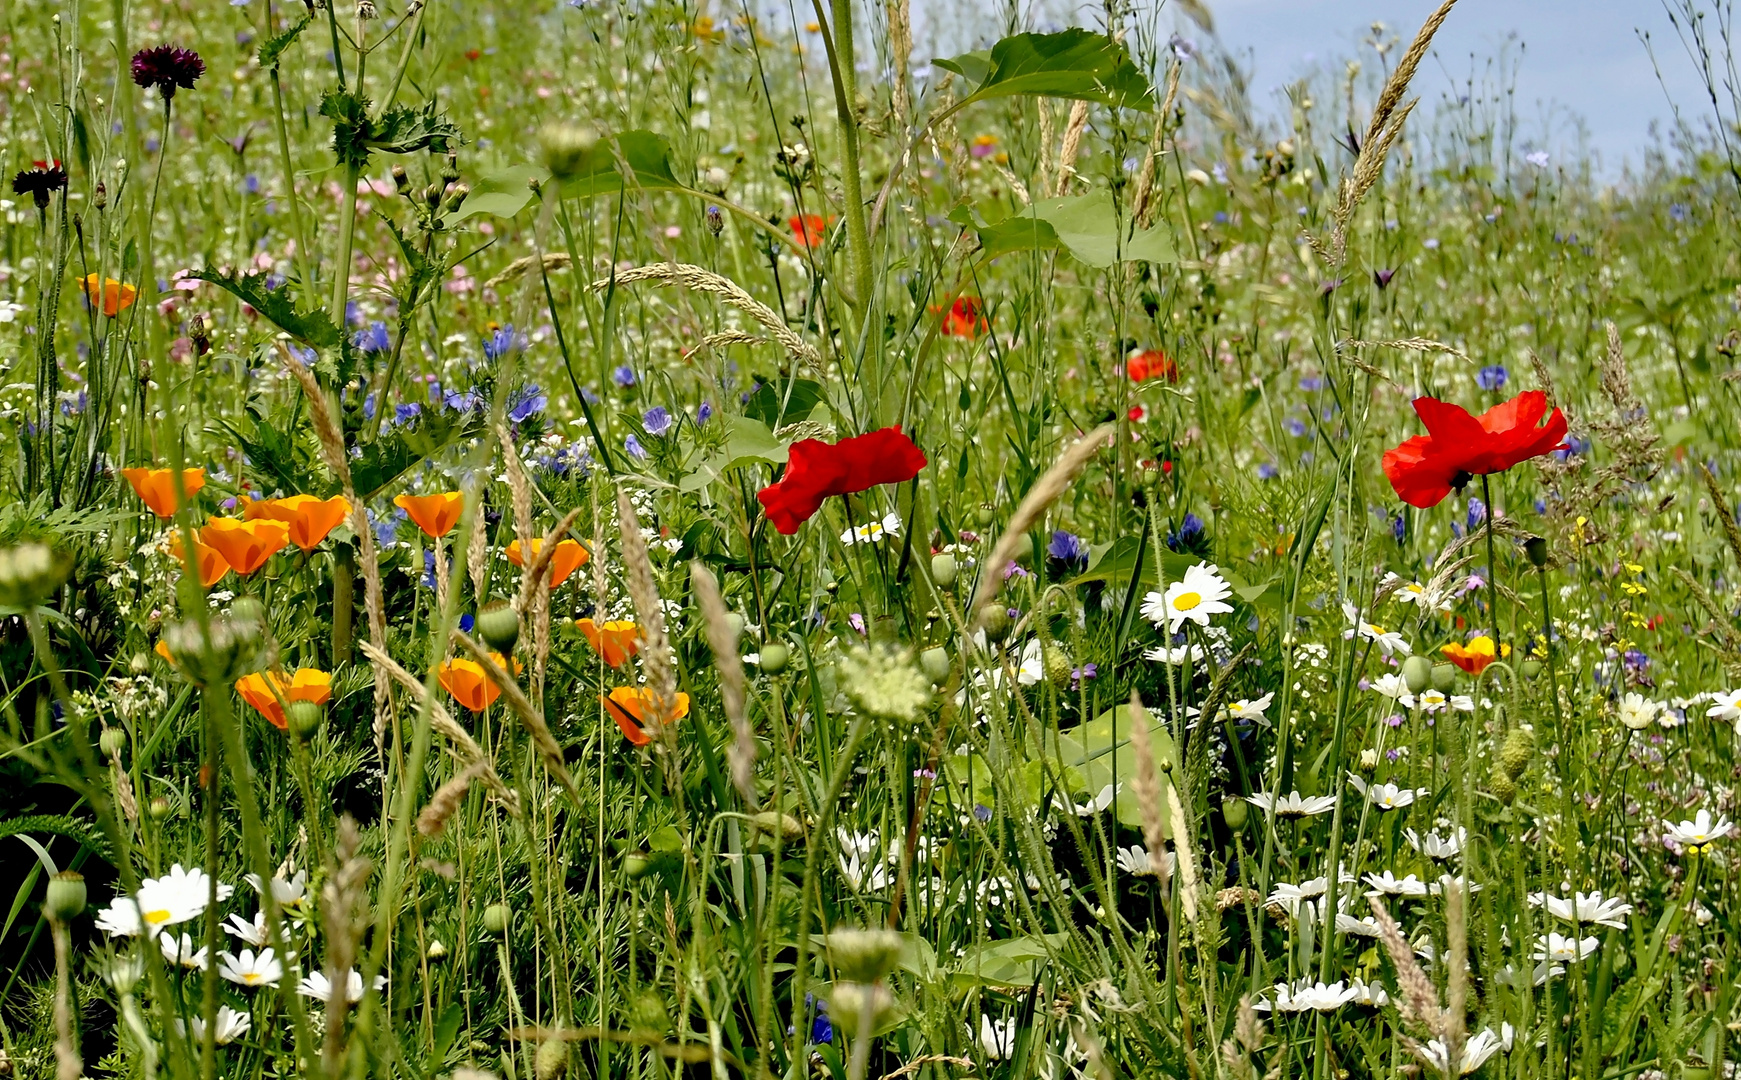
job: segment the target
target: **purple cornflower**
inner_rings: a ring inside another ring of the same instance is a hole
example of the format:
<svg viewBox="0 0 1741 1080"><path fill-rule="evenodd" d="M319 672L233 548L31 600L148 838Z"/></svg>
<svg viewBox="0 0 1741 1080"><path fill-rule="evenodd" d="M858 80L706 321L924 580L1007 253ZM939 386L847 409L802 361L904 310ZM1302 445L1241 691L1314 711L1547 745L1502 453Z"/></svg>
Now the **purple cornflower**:
<svg viewBox="0 0 1741 1080"><path fill-rule="evenodd" d="M1170 532L1166 540L1167 546L1174 551L1179 551L1190 547L1201 538L1204 530L1204 523L1193 513L1187 512L1179 528Z"/></svg>
<svg viewBox="0 0 1741 1080"><path fill-rule="evenodd" d="M1087 565L1088 553L1080 538L1065 530L1058 530L1053 533L1047 549L1049 557L1069 567Z"/></svg>
<svg viewBox="0 0 1741 1080"><path fill-rule="evenodd" d="M1490 391L1497 391L1501 389L1507 384L1509 377L1508 370L1502 365L1490 365L1482 367L1475 378L1480 388Z"/></svg>
<svg viewBox="0 0 1741 1080"><path fill-rule="evenodd" d="M624 447L626 453L635 460L645 460L648 455L646 451L639 442L635 435L631 433L625 438Z"/></svg>
<svg viewBox="0 0 1741 1080"><path fill-rule="evenodd" d="M508 419L517 424L543 412L547 405L547 397L537 384L529 384L522 388L511 402L507 413Z"/></svg>
<svg viewBox="0 0 1741 1080"><path fill-rule="evenodd" d="M613 369L613 380L617 385L625 388L633 386L638 381L632 367L625 364Z"/></svg>
<svg viewBox="0 0 1741 1080"><path fill-rule="evenodd" d="M387 352L391 347L391 343L385 322L377 320L369 323L366 327L353 335L352 343L355 348L366 354L378 354Z"/></svg>
<svg viewBox="0 0 1741 1080"><path fill-rule="evenodd" d="M713 413L713 409L710 402L704 401L698 408L695 421L698 426L707 423Z"/></svg>
<svg viewBox="0 0 1741 1080"><path fill-rule="evenodd" d="M44 162L18 173L13 178L12 187L15 194L31 196L35 205L39 210L46 209L50 204L52 193L66 190L68 183L67 174L58 162L48 163Z"/></svg>
<svg viewBox="0 0 1741 1080"><path fill-rule="evenodd" d="M1093 662L1088 662L1072 671L1072 690L1079 690L1083 681L1097 678L1097 664Z"/></svg>
<svg viewBox="0 0 1741 1080"><path fill-rule="evenodd" d="M205 73L205 65L196 51L166 44L139 50L133 57L131 63L132 80L139 86L146 89L157 88L166 102L173 98L177 88L192 89L196 81Z"/></svg>
<svg viewBox="0 0 1741 1080"><path fill-rule="evenodd" d="M508 352L524 346L524 335L517 334L511 323L500 327L483 343L483 350L486 360L493 362L497 361Z"/></svg>
<svg viewBox="0 0 1741 1080"><path fill-rule="evenodd" d="M1466 527L1469 531L1473 531L1487 518L1487 508L1480 498L1471 496L1468 501L1466 517Z"/></svg>
<svg viewBox="0 0 1741 1080"><path fill-rule="evenodd" d="M1395 269L1378 269L1374 271L1374 279L1377 286L1382 290L1388 287L1397 272Z"/></svg>

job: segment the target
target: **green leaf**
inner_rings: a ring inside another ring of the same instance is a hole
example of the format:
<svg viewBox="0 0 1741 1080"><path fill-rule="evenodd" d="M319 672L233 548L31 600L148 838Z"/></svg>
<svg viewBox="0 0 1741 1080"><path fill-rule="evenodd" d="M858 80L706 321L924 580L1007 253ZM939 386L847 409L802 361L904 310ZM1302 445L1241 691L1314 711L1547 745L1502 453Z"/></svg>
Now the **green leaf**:
<svg viewBox="0 0 1741 1080"><path fill-rule="evenodd" d="M537 180L541 182L548 177L547 171L537 166L523 164L512 166L486 174L479 178L460 209L450 220L457 221L477 214L501 218L514 218L533 200L533 193L528 181Z"/></svg>
<svg viewBox="0 0 1741 1080"><path fill-rule="evenodd" d="M427 149L436 153L446 153L453 145L463 142L463 132L437 109L435 101L431 100L420 109L403 106L390 109L369 123L366 143L371 150L394 154L405 154Z"/></svg>
<svg viewBox="0 0 1741 1080"><path fill-rule="evenodd" d="M1143 827L1142 813L1135 791L1136 760L1128 738L1134 723L1129 704L1122 704L1103 713L1094 720L1056 736L1059 761L1082 784L1086 794L1093 795L1108 785L1123 785L1116 798L1115 809L1119 823L1135 828ZM1168 771L1179 764L1178 752L1164 721L1158 714L1147 712L1151 750L1163 798L1163 828L1167 835L1172 836L1174 825L1165 806L1165 794L1170 786Z"/></svg>
<svg viewBox="0 0 1741 1080"><path fill-rule="evenodd" d="M1161 228L1125 233L1121 244L1121 231L1132 224L1118 217L1109 192L1101 191L1085 195L1038 200L1017 214L979 229L980 239L987 258L1022 250L1065 250L1083 264L1098 268L1108 267L1119 261L1176 262L1176 255L1169 232Z"/></svg>
<svg viewBox="0 0 1741 1080"><path fill-rule="evenodd" d="M1014 95L1032 95L1082 100L1147 111L1153 108L1153 90L1147 79L1133 62L1124 46L1103 35L1076 27L1052 34L1023 33L1002 39L987 52L972 52L950 59L937 59L934 64L965 77L976 88L961 104Z"/></svg>
<svg viewBox="0 0 1741 1080"><path fill-rule="evenodd" d="M112 861L110 849L106 838L90 823L73 817L62 815L32 815L0 822L0 839L15 836L23 838L30 833L50 833L78 842L106 861Z"/></svg>
<svg viewBox="0 0 1741 1080"><path fill-rule="evenodd" d="M788 460L789 447L778 440L766 424L750 417L733 417L726 420L727 434L723 447L700 464L679 482L679 489L686 492L701 491L727 470L760 464L783 464Z"/></svg>
<svg viewBox="0 0 1741 1080"><path fill-rule="evenodd" d="M623 175L618 159L619 152L637 187L650 190L685 188L672 169L672 147L666 138L650 131L636 130L599 140L578 173L561 184L561 196L581 198L620 191L623 187ZM551 173L539 166L521 163L481 176L459 211L449 220L458 221L479 214L512 219L535 199L529 182L547 183Z"/></svg>
<svg viewBox="0 0 1741 1080"><path fill-rule="evenodd" d="M1129 582L1137 564L1140 537L1124 536L1107 545L1091 548L1089 565L1085 571L1068 582L1071 587L1096 581L1104 581L1122 585ZM1164 563L1167 579L1173 581L1181 579L1186 569L1202 561L1199 557L1169 551L1163 553ZM1157 584L1152 550L1143 554L1141 578L1138 584L1151 586Z"/></svg>
<svg viewBox="0 0 1741 1080"><path fill-rule="evenodd" d="M1067 935L1062 932L1043 936L1029 936L986 943L970 949L952 965L951 977L959 986L1031 986L1035 980L1038 967L1066 945Z"/></svg>
<svg viewBox="0 0 1741 1080"><path fill-rule="evenodd" d="M349 355L349 345L341 331L333 325L326 312L318 309L306 313L296 311L288 291L282 288L275 290L266 288L266 273L238 276L201 269L186 273L184 277L199 279L216 285L240 299L282 330L307 346L324 349L342 348Z"/></svg>
<svg viewBox="0 0 1741 1080"><path fill-rule="evenodd" d="M276 67L283 53L310 24L314 18L311 10L293 25L270 38L261 45L257 54L259 66L264 69Z"/></svg>
<svg viewBox="0 0 1741 1080"><path fill-rule="evenodd" d="M805 420L824 399L825 391L819 382L802 378L783 383L772 379L759 379L760 385L744 406L744 414L762 422L771 429Z"/></svg>
<svg viewBox="0 0 1741 1080"><path fill-rule="evenodd" d="M351 92L328 89L322 98L318 114L333 121L334 127L331 143L337 161L342 165L353 166L360 169L367 165L370 155L367 143L369 119L367 99Z"/></svg>
<svg viewBox="0 0 1741 1080"><path fill-rule="evenodd" d="M360 455L351 462L353 485L360 498L370 500L391 486L408 471L454 444L479 433L484 421L471 415L460 416L444 410L426 409L414 424L397 428L360 448Z"/></svg>

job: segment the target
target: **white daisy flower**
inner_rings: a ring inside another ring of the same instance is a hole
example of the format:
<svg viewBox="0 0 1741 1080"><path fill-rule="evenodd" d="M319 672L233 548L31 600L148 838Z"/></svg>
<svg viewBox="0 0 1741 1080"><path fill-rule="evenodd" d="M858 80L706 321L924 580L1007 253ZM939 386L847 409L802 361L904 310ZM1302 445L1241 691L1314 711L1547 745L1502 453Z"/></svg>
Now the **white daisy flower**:
<svg viewBox="0 0 1741 1080"><path fill-rule="evenodd" d="M1356 774L1348 774L1349 781L1377 810L1386 811L1400 809L1413 804L1418 797L1430 794L1430 789L1419 789L1403 788L1393 783L1375 783L1370 785Z"/></svg>
<svg viewBox="0 0 1741 1080"><path fill-rule="evenodd" d="M878 521L848 529L840 535L840 539L843 545L850 546L854 544L878 543L887 537L894 537L899 535L902 523L898 515L891 513Z"/></svg>
<svg viewBox="0 0 1741 1080"><path fill-rule="evenodd" d="M1266 711L1273 701L1274 693L1270 692L1257 699L1241 699L1222 708L1222 718L1229 719L1239 723L1255 723L1267 725Z"/></svg>
<svg viewBox="0 0 1741 1080"><path fill-rule="evenodd" d="M1369 984L1357 978L1351 982L1350 988L1351 992L1349 999L1350 1003L1376 1008L1382 1007L1391 1001L1383 986L1375 982ZM1376 922L1369 916L1365 921L1371 923L1376 930Z"/></svg>
<svg viewBox="0 0 1741 1080"><path fill-rule="evenodd" d="M1015 1046L1017 1031L1017 1023L1014 1017L995 1020L989 1015L982 1012L981 1019L980 1042L987 1058L991 1060L1005 1060L1012 1054Z"/></svg>
<svg viewBox="0 0 1741 1080"><path fill-rule="evenodd" d="M218 1045L225 1045L246 1034L251 1028L251 1018L248 1014L236 1011L228 1006L220 1006L216 1018L213 1041ZM205 1036L205 1023L203 1017L196 1017L191 1020L192 1035L195 1043L203 1043ZM177 1018L176 1025L185 1037L188 1031L189 1023Z"/></svg>
<svg viewBox="0 0 1741 1080"><path fill-rule="evenodd" d="M1395 601L1414 604L1422 610L1451 611L1452 607L1450 599L1439 595L1417 581L1404 581L1393 572L1387 575L1379 589L1392 588L1391 598Z"/></svg>
<svg viewBox="0 0 1741 1080"><path fill-rule="evenodd" d="M1349 638L1358 636L1373 643L1385 656L1398 655L1409 655L1412 651L1410 646L1399 631L1388 630L1382 626L1362 619L1358 608L1353 603L1345 602L1342 608L1353 627L1343 635Z"/></svg>
<svg viewBox="0 0 1741 1080"><path fill-rule="evenodd" d="M298 870L290 879L276 876L270 880L271 893L280 907L299 907L307 897L307 870ZM258 892L261 888L261 880L258 875L249 873L243 879Z"/></svg>
<svg viewBox="0 0 1741 1080"><path fill-rule="evenodd" d="M1024 646L1017 671L1017 681L1019 685L1026 686L1036 685L1045 679L1045 673L1042 647L1038 638L1032 638Z"/></svg>
<svg viewBox="0 0 1741 1080"><path fill-rule="evenodd" d="M1117 848L1117 862L1121 871L1136 876L1158 876L1154 862L1145 846L1132 844L1129 848ZM1176 865L1176 853L1169 851L1163 854L1161 861L1169 876Z"/></svg>
<svg viewBox="0 0 1741 1080"><path fill-rule="evenodd" d="M1332 811L1336 802L1335 797L1326 795L1303 797L1297 790L1279 798L1270 793L1260 792L1246 797L1247 802L1283 819L1320 815Z"/></svg>
<svg viewBox="0 0 1741 1080"><path fill-rule="evenodd" d="M297 988L298 994L325 1002L331 1000L333 987L325 972L315 971L301 979ZM364 989L361 974L354 969L348 969L345 974L345 995L348 1001L353 1004L362 1000L364 993ZM374 988L380 991L386 984L386 979L382 976L377 975L374 981Z"/></svg>
<svg viewBox="0 0 1741 1080"><path fill-rule="evenodd" d="M158 944L167 963L190 969L204 971L208 964L207 949L203 947L196 947L191 935L184 933L178 936L174 933L158 934Z"/></svg>
<svg viewBox="0 0 1741 1080"><path fill-rule="evenodd" d="M1514 1036L1512 1025L1502 1023L1501 1034L1496 1035L1491 1029L1483 1029L1464 1044L1459 1061L1453 1066L1449 1059L1449 1049L1442 1040L1432 1039L1415 1047L1415 1053L1446 1078L1472 1074L1501 1050L1509 1052Z"/></svg>
<svg viewBox="0 0 1741 1080"><path fill-rule="evenodd" d="M211 891L210 879L201 868L184 869L179 863L173 865L169 874L143 881L139 890L133 897L120 896L111 901L110 905L96 916L96 925L112 936L135 936L142 932L153 938L163 927L190 921L204 913ZM233 887L219 883L216 896L219 902L227 900L233 891Z"/></svg>
<svg viewBox="0 0 1741 1080"><path fill-rule="evenodd" d="M1143 616L1168 633L1175 633L1187 621L1206 627L1213 615L1231 613L1233 609L1226 601L1231 594L1231 586L1219 575L1217 566L1205 563L1199 563L1187 569L1181 580L1169 584L1164 594L1150 591L1146 596L1141 609Z"/></svg>
<svg viewBox="0 0 1741 1080"><path fill-rule="evenodd" d="M1408 843L1419 853L1435 860L1448 860L1454 858L1460 853L1467 838L1467 831L1459 826L1451 830L1443 837L1436 831L1430 831L1423 835L1410 828L1405 828L1404 836Z"/></svg>
<svg viewBox="0 0 1741 1080"><path fill-rule="evenodd" d="M1597 951L1600 945L1599 939L1593 936L1580 939L1553 932L1537 937L1533 958L1539 961L1568 963L1581 961Z"/></svg>
<svg viewBox="0 0 1741 1080"><path fill-rule="evenodd" d="M1712 693L1711 698L1714 704L1705 712L1708 718L1731 722L1741 723L1741 689Z"/></svg>
<svg viewBox="0 0 1741 1080"><path fill-rule="evenodd" d="M1665 831L1665 838L1681 846L1698 849L1730 834L1735 826L1720 814L1714 822L1708 809L1701 808L1693 820L1684 820L1677 824L1664 820L1662 824Z"/></svg>
<svg viewBox="0 0 1741 1080"><path fill-rule="evenodd" d="M1302 980L1296 984L1278 983L1274 988L1274 999L1261 1001L1253 1007L1258 1011L1273 1011L1285 1013L1312 1011L1328 1012L1333 1011L1354 998L1358 992L1339 981L1329 984Z"/></svg>
<svg viewBox="0 0 1741 1080"><path fill-rule="evenodd" d="M257 948L264 946L268 937L264 910L257 912L252 922L245 921L239 914L231 914L223 924L223 928L228 934Z"/></svg>
<svg viewBox="0 0 1741 1080"><path fill-rule="evenodd" d="M1587 893L1575 892L1570 900L1540 892L1527 894L1530 906L1545 907L1549 913L1566 921L1606 926L1618 929L1626 929L1626 917L1634 911L1633 906L1611 897L1606 898L1598 891Z"/></svg>
<svg viewBox="0 0 1741 1080"><path fill-rule="evenodd" d="M265 986L276 987L284 974L283 966L270 947L257 952L245 948L239 955L224 951L220 952L218 974L226 980L249 989Z"/></svg>
<svg viewBox="0 0 1741 1080"><path fill-rule="evenodd" d="M1098 791L1094 796L1084 803L1073 804L1074 813L1080 817L1091 817L1103 812L1110 806L1118 793L1122 788L1122 784L1116 786L1109 784Z"/></svg>
<svg viewBox="0 0 1741 1080"><path fill-rule="evenodd" d="M1413 709L1416 700L1408 689L1405 681L1397 673L1386 673L1371 681L1369 688L1382 696L1396 700L1404 709Z"/></svg>
<svg viewBox="0 0 1741 1080"><path fill-rule="evenodd" d="M1161 662L1173 665L1180 665L1188 661L1194 664L1202 661L1205 655L1203 648L1199 644L1172 648L1161 647L1145 650L1142 656L1150 661Z"/></svg>
<svg viewBox="0 0 1741 1080"><path fill-rule="evenodd" d="M1428 891L1427 883L1419 879L1415 874L1411 873L1400 879L1396 878L1387 868L1382 874L1368 873L1364 880L1373 887L1366 895L1371 896L1385 895L1402 896L1426 896Z"/></svg>
<svg viewBox="0 0 1741 1080"><path fill-rule="evenodd" d="M1343 913L1338 913L1335 918L1335 928L1337 933L1370 938L1378 938L1382 932L1375 916L1364 916L1359 918Z"/></svg>
<svg viewBox="0 0 1741 1080"><path fill-rule="evenodd" d="M1296 884L1284 882L1277 883L1266 902L1267 906L1276 906L1282 908L1292 915L1297 915L1302 903L1323 895L1327 888L1327 877L1322 876Z"/></svg>

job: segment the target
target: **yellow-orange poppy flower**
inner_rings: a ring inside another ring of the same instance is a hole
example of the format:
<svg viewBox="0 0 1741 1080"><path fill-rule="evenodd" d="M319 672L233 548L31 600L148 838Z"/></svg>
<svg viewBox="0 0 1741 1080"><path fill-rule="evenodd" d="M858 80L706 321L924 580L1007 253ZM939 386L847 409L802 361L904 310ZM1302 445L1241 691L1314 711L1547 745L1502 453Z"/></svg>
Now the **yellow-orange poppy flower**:
<svg viewBox="0 0 1741 1080"><path fill-rule="evenodd" d="M198 563L197 568L202 587L211 588L233 568L221 551L196 539L195 544L195 551ZM187 567L187 560L184 556L182 537L179 532L172 535L170 542L171 553Z"/></svg>
<svg viewBox="0 0 1741 1080"><path fill-rule="evenodd" d="M583 545L572 539L563 539L556 544L548 566L547 575L552 589L558 587L576 570L587 563L590 557ZM516 566L524 568L526 564L520 541L516 540L508 545L506 552L507 559ZM532 551L534 559L542 552L542 539L533 539Z"/></svg>
<svg viewBox="0 0 1741 1080"><path fill-rule="evenodd" d="M154 647L154 652L172 666L176 666L177 663L170 651L165 641L160 638Z"/></svg>
<svg viewBox="0 0 1741 1080"><path fill-rule="evenodd" d="M1486 635L1480 635L1470 641L1466 646L1454 643L1443 646L1441 652L1457 667L1471 674L1478 674L1501 656L1510 656L1511 649L1509 645L1496 647L1494 640Z"/></svg>
<svg viewBox="0 0 1741 1080"><path fill-rule="evenodd" d="M120 470L122 475L149 509L159 518L168 519L175 514L177 507L172 470L168 469L148 468L139 467ZM190 498L203 487L205 480L202 468L183 469L183 483L186 495Z"/></svg>
<svg viewBox="0 0 1741 1080"><path fill-rule="evenodd" d="M638 651L639 633L637 625L629 621L608 621L600 625L590 618L582 618L577 621L577 626L597 653L612 667L621 667Z"/></svg>
<svg viewBox="0 0 1741 1080"><path fill-rule="evenodd" d="M332 696L330 674L313 668L300 668L287 680L274 672L253 673L242 678L235 685L236 692L272 724L281 730L287 730L287 720L279 697L285 703L306 701L323 706Z"/></svg>
<svg viewBox="0 0 1741 1080"><path fill-rule="evenodd" d="M219 517L210 519L200 532L200 539L204 544L216 549L239 575L246 576L259 569L278 551L289 543L289 526L282 522L262 519L250 521Z"/></svg>
<svg viewBox="0 0 1741 1080"><path fill-rule="evenodd" d="M137 297L137 290L134 286L120 282L112 278L102 278L100 286L98 274L91 274L86 276L83 282L83 288L89 302L95 307L101 301L101 309L106 316L114 317L132 305Z"/></svg>
<svg viewBox="0 0 1741 1080"><path fill-rule="evenodd" d="M405 510L412 521L424 532L432 538L440 538L451 532L458 522L463 509L464 497L462 492L454 491L420 496L408 495L397 496L394 500L395 505Z"/></svg>
<svg viewBox="0 0 1741 1080"><path fill-rule="evenodd" d="M655 694L648 688L622 686L612 690L608 696L601 695L601 702L630 742L637 746L646 746L652 738L642 727L655 712ZM672 723L688 714L689 695L677 692L669 715L657 718L661 726Z"/></svg>
<svg viewBox="0 0 1741 1080"><path fill-rule="evenodd" d="M481 712L494 702L501 692L499 687L479 662L466 658L454 658L443 663L438 670L438 682L456 701L472 712ZM491 658L506 671L509 662L499 653L491 652ZM513 661L512 671L517 674L523 667L518 661Z"/></svg>
<svg viewBox="0 0 1741 1080"><path fill-rule="evenodd" d="M335 527L344 522L351 509L350 502L340 495L323 500L311 495L299 494L279 499L248 502L244 509L244 521L267 520L282 522L288 526L290 541L306 553L318 546Z"/></svg>

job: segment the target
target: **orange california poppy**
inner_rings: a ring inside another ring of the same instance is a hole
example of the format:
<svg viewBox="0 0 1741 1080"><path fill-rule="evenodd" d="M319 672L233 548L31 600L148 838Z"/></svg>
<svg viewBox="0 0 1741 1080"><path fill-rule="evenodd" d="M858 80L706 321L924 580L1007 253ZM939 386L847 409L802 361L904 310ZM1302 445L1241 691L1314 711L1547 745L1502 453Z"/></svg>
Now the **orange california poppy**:
<svg viewBox="0 0 1741 1080"><path fill-rule="evenodd" d="M299 494L279 499L248 502L244 509L244 520L251 521L264 519L284 523L289 527L289 540L306 553L319 545L331 531L345 520L351 509L350 503L342 495L323 500L311 495Z"/></svg>
<svg viewBox="0 0 1741 1080"><path fill-rule="evenodd" d="M100 287L98 274L90 274L83 280L83 288L87 298L94 307L97 303L100 294L102 311L106 316L114 317L134 303L137 297L137 290L134 286L122 283L112 278L104 278Z"/></svg>
<svg viewBox="0 0 1741 1080"><path fill-rule="evenodd" d="M167 645L161 638L154 646L154 652L171 665L175 666L176 662Z"/></svg>
<svg viewBox="0 0 1741 1080"><path fill-rule="evenodd" d="M395 505L405 510L412 521L430 537L439 538L452 531L460 518L464 502L463 492L453 491L422 496L408 495L397 496L394 500Z"/></svg>
<svg viewBox="0 0 1741 1080"><path fill-rule="evenodd" d="M612 690L608 696L601 695L601 701L628 740L636 746L646 746L652 737L642 728L655 708L654 694L649 688L621 686ZM661 724L671 723L687 715L689 707L689 696L680 692L675 695L674 707L669 717L659 718Z"/></svg>
<svg viewBox="0 0 1741 1080"><path fill-rule="evenodd" d="M137 467L120 470L122 475L149 509L162 520L172 517L177 509L172 470L167 469ZM190 498L203 487L205 480L202 468L183 469L183 483L186 495Z"/></svg>
<svg viewBox="0 0 1741 1080"><path fill-rule="evenodd" d="M196 539L195 546L198 563L198 571L202 587L209 588L223 578L232 568L221 551ZM170 546L171 553L186 566L183 549L182 535L178 532L171 535Z"/></svg>
<svg viewBox="0 0 1741 1080"><path fill-rule="evenodd" d="M261 519L250 521L219 517L210 519L200 532L200 541L218 550L229 564L239 575L246 576L259 569L277 552L288 544L290 527L283 522Z"/></svg>
<svg viewBox="0 0 1741 1080"><path fill-rule="evenodd" d="M590 557L583 545L572 539L562 539L556 546L549 562L548 573L551 589L558 587L576 570L587 563ZM516 566L524 568L526 564L519 540L515 540L505 549L508 560ZM533 539L532 549L535 559L542 549L542 539Z"/></svg>
<svg viewBox="0 0 1741 1080"><path fill-rule="evenodd" d="M792 215L788 222L795 239L799 244L807 248L820 245L824 241L829 221L819 214Z"/></svg>
<svg viewBox="0 0 1741 1080"><path fill-rule="evenodd" d="M1480 635L1471 640L1467 645L1453 643L1443 646L1441 651L1457 667L1471 674L1478 674L1502 655L1509 656L1511 650L1509 645L1496 647L1492 638L1486 635Z"/></svg>
<svg viewBox="0 0 1741 1080"><path fill-rule="evenodd" d="M287 730L287 720L279 697L284 703L307 701L323 706L332 696L330 674L313 668L301 668L288 680L274 672L253 673L242 678L235 685L236 692L279 730Z"/></svg>
<svg viewBox="0 0 1741 1080"><path fill-rule="evenodd" d="M638 651L639 633L637 625L631 621L608 621L600 625L590 618L577 619L578 627L595 651L612 667L621 667Z"/></svg>
<svg viewBox="0 0 1741 1080"><path fill-rule="evenodd" d="M501 690L479 662L466 658L456 658L443 662L438 671L438 683L458 702L472 712L481 712L497 699ZM501 654L492 652L491 657L497 665L507 668L508 662ZM517 660L513 662L513 672L518 673L523 667Z"/></svg>

